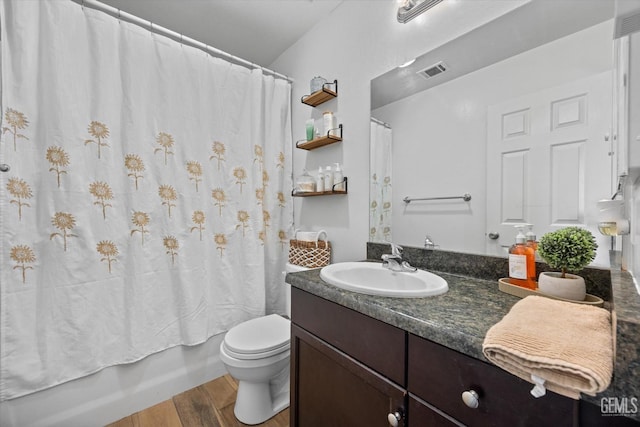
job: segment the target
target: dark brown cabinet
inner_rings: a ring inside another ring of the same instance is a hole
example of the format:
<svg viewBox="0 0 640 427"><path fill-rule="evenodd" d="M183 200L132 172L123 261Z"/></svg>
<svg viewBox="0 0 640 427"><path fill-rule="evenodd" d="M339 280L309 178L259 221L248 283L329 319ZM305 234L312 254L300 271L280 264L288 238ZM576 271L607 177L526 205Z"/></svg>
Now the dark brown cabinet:
<svg viewBox="0 0 640 427"><path fill-rule="evenodd" d="M408 412L408 424L412 426L445 427L455 427L460 425L456 421L427 403L412 395L409 395Z"/></svg>
<svg viewBox="0 0 640 427"><path fill-rule="evenodd" d="M402 415L397 425L407 427L449 427L458 425L477 426L579 426L638 425L630 418L602 416L598 407L584 401L577 401L549 392L538 400L529 395L532 385L490 364L463 354L297 288L292 288L291 427L324 427L331 426L360 427L390 426L388 415ZM461 396L465 392L477 399L477 408L468 407Z"/></svg>
<svg viewBox="0 0 640 427"><path fill-rule="evenodd" d="M409 334L408 369L408 388L409 392L468 426L572 426L577 408L577 401L549 392L545 396L535 399L530 394L531 384L489 364L467 356L425 339ZM474 393L477 398L477 407L473 408L466 405L462 398L463 392Z"/></svg>
<svg viewBox="0 0 640 427"><path fill-rule="evenodd" d="M403 416L406 409L406 392L403 386L405 377L406 333L399 329L301 290L292 288L291 384L291 427L324 427L329 426L362 427L389 426L389 415L399 414L398 426L405 426Z"/></svg>
<svg viewBox="0 0 640 427"><path fill-rule="evenodd" d="M357 427L385 427L389 425L388 414L404 410L405 391L399 387L359 362L294 325L292 329L292 354L296 354L292 359L293 380L292 385L291 426L310 427L342 426ZM398 425L405 426L401 421Z"/></svg>

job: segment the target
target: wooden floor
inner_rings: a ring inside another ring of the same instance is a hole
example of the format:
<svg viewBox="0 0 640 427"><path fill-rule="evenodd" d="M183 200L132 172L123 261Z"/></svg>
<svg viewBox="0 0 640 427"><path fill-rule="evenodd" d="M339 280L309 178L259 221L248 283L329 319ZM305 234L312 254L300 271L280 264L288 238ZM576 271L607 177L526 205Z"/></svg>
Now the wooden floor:
<svg viewBox="0 0 640 427"><path fill-rule="evenodd" d="M229 374L177 395L170 399L108 425L107 427L233 427L246 425L236 420L233 411L237 390L237 383ZM289 410L288 408L259 426L266 427L289 427Z"/></svg>

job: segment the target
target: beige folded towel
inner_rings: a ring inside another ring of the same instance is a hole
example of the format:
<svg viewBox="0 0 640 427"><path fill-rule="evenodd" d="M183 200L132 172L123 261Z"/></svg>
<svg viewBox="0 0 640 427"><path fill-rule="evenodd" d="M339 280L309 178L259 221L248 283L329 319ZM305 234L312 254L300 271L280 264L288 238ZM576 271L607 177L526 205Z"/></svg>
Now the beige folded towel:
<svg viewBox="0 0 640 427"><path fill-rule="evenodd" d="M613 345L610 313L604 309L590 306L555 300L539 296L528 296L515 304L506 316L499 322L490 328L485 337L483 345L483 352L487 359L510 373L535 384L532 374L546 381L543 386L552 391L574 399L580 399L580 392L591 395L604 390L609 386L613 369Z"/></svg>

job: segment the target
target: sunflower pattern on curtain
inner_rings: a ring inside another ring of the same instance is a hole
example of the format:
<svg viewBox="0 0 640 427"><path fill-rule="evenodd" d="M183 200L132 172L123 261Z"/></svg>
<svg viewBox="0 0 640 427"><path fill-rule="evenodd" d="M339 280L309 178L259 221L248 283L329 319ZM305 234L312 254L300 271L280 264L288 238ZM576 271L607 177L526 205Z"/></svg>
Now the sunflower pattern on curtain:
<svg viewBox="0 0 640 427"><path fill-rule="evenodd" d="M370 228L369 241L381 243L391 242L392 236L392 184L391 180L392 162L392 131L390 127L383 125L371 119L370 124L370 203L369 222Z"/></svg>
<svg viewBox="0 0 640 427"><path fill-rule="evenodd" d="M53 2L2 0L2 132L0 162L10 165L11 171L0 174L1 287L0 292L0 400L10 399L74 379L115 364L128 363L175 345L196 345L246 319L272 312L284 312L284 290L280 286L292 224L291 177L290 83L230 63L70 1Z"/></svg>

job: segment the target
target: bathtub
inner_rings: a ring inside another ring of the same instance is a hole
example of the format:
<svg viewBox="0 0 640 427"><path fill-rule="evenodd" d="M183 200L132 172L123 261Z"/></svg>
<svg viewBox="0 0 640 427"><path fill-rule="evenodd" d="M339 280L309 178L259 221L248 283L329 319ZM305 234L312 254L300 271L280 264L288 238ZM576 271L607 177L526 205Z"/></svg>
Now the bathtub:
<svg viewBox="0 0 640 427"><path fill-rule="evenodd" d="M226 374L226 370L219 357L219 348L225 333L213 337L204 343L194 346L177 346L149 356L135 363L110 367L89 376L78 379L35 393L0 403L0 427L50 427L54 426L77 427L103 426L168 399L175 395Z"/></svg>

